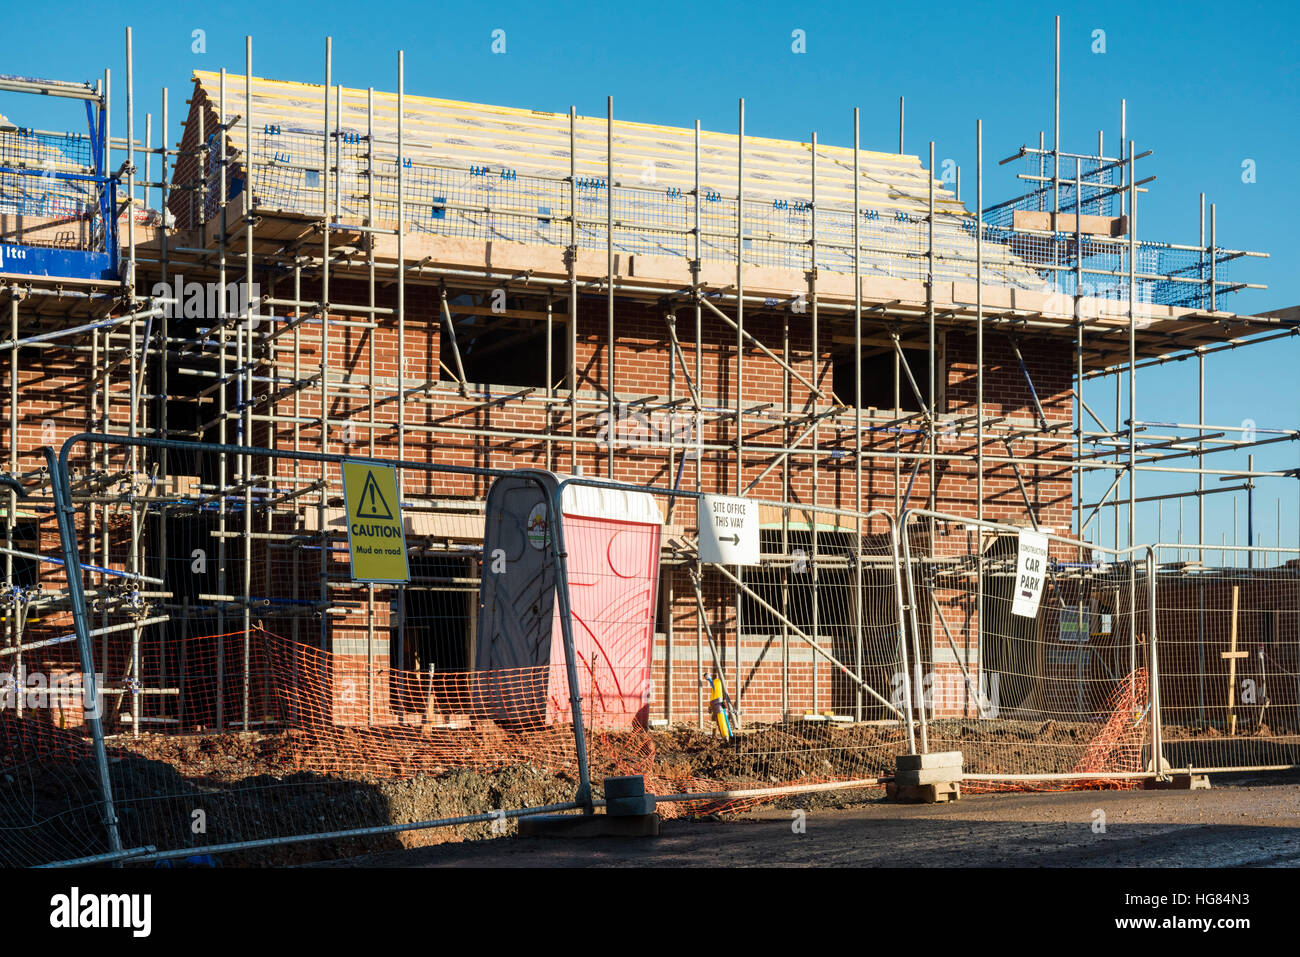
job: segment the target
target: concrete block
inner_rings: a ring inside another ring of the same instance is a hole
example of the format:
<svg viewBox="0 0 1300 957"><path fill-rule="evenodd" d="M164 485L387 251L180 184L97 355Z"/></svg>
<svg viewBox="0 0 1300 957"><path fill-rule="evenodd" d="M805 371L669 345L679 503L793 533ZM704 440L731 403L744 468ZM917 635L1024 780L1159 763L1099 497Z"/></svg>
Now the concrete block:
<svg viewBox="0 0 1300 957"><path fill-rule="evenodd" d="M901 785L910 785L914 786L954 782L961 780L962 772L960 767L937 768L913 770L898 770L895 775L895 782Z"/></svg>
<svg viewBox="0 0 1300 957"><path fill-rule="evenodd" d="M607 800L642 797L645 793L644 777L640 775L606 777L603 782L604 795Z"/></svg>
<svg viewBox="0 0 1300 957"><path fill-rule="evenodd" d="M939 768L961 767L963 762L962 751L948 751L925 754L917 754L899 755L896 760L896 766L898 770L915 770Z"/></svg>
<svg viewBox="0 0 1300 957"><path fill-rule="evenodd" d="M633 797L607 798L606 812L610 817L642 816L654 813L656 809L656 798L652 795L642 795Z"/></svg>
<svg viewBox="0 0 1300 957"><path fill-rule="evenodd" d="M1207 775L1184 774L1174 774L1164 780L1152 779L1143 779L1142 786L1144 790L1193 790L1210 789L1211 785Z"/></svg>

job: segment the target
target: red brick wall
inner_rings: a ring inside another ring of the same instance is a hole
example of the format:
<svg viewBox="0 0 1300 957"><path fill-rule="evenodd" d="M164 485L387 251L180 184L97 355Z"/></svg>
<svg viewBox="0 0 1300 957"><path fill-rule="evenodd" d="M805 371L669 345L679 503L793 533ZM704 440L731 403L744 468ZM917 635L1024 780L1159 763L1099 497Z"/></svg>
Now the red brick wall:
<svg viewBox="0 0 1300 957"><path fill-rule="evenodd" d="M472 403L447 396L448 373L439 368L443 333L436 287L408 285L405 313L407 385L443 380L432 401L407 400L403 452L408 461L500 468L547 466L547 443L539 439L477 436L468 430L556 433L549 464L558 472L571 470L568 407L561 402L550 405L510 397L519 390L495 385L491 404L481 395ZM372 433L375 456L397 458L397 333L391 319L372 330L338 325L334 319L357 319L357 314L339 312L330 318L330 369L349 369L356 383L367 382L373 349L377 405L365 391L331 387L329 450L370 454ZM836 669L793 636L789 681L784 681L780 640L746 635L741 676L741 703L750 719L780 717L784 687L786 708L794 713L843 709L852 689L833 690ZM675 396L689 395L679 364L675 369L662 307L619 302L616 314L616 388L621 396L668 396L670 368L676 378ZM773 414L783 407L787 376L783 369L751 344L745 355L745 401L772 406L746 417L746 487L772 459L772 450L802 432ZM731 409L735 401L735 330L705 312L702 345L697 347L692 310L681 310L676 327L688 368L694 376L697 348L701 350L706 403ZM902 461L896 485L894 460L874 453L923 449L923 440L916 431L894 432L883 427L864 436L864 492L861 506L894 512L911 476L912 461ZM989 416L1007 416L1027 426L1036 418L1029 388L1006 338L989 336L985 350L985 401ZM1052 421L1071 419L1072 354L1057 343L1028 340L1019 343L1045 413ZM676 652L672 693L675 718L696 714L695 605L684 576L677 586L673 613ZM854 449L849 428L822 425L818 502L847 509L855 506ZM597 297L580 302L577 344L578 389L596 397L605 388L608 358L605 300ZM1065 532L1070 526L1070 472L1065 466L1020 465L1021 475L1040 523ZM622 443L615 453L615 479L667 488L677 479L665 445ZM946 403L949 414L970 414L975 396L973 339L952 333L947 338ZM1024 502L1011 465L987 462L985 472L985 516L991 520L1028 524ZM976 514L974 467L945 463L936 467L938 510L972 516ZM485 496L485 479L407 470L406 497ZM309 321L279 341L297 346L277 357L274 373L289 384L295 354L303 377L319 370L320 324ZM806 318L790 316L790 362L804 377L836 391L828 351L814 364ZM705 491L735 492L735 450L706 452L701 468ZM297 396L298 434L300 448L319 449L320 392L312 387ZM745 328L779 355L783 348L785 316L750 311ZM735 694L734 608L724 600L712 625L725 638L729 692ZM811 503L813 476L807 456L789 460L790 501ZM576 464L588 476L606 478L607 449L589 443L577 445ZM1068 432L1059 443L1011 442L1014 455L1067 459L1070 453ZM663 639L655 665L654 717L667 714ZM723 418L705 423L704 442L733 445L734 421ZM606 421L603 405L580 409L578 435L593 437ZM747 494L771 500L784 499L780 466ZM331 299L365 302L365 285L334 277ZM925 507L932 468L921 465L908 504ZM265 427L271 445L291 448L294 427L283 421ZM942 436L939 453L972 452L972 436ZM809 408L809 387L789 376L791 408ZM689 501L678 501L672 521L693 525ZM687 460L682 487L695 489L697 463ZM989 439L984 450L989 457L1006 456L1006 444ZM293 414L296 402L286 397L272 403L278 414ZM396 306L391 287L376 296L379 307ZM301 298L312 302L320 292L304 281ZM887 674L876 691L891 698ZM562 301L555 306L557 329L565 314ZM343 422L355 423L347 446ZM852 384L839 383L838 393L851 394Z"/></svg>
<svg viewBox="0 0 1300 957"><path fill-rule="evenodd" d="M172 184L199 186L202 180L203 167L208 158L202 148L210 135L216 132L220 123L217 111L204 90L196 81L192 92L189 112L182 124L183 131L179 146L181 154L176 158ZM204 221L204 195L197 189L173 189L169 196L168 206L174 217L176 228L191 229ZM203 138L199 134L199 113L203 115ZM209 177L209 193L214 188Z"/></svg>
<svg viewBox="0 0 1300 957"><path fill-rule="evenodd" d="M407 384L443 379L444 385L428 402L414 396L406 401L404 455L411 461L502 468L547 465L547 443L539 439L474 436L469 430L569 433L568 409L562 402L551 405L505 398L518 390L494 388L495 403L448 398L440 362L442 331L436 286L408 284L405 314ZM330 367L349 370L355 384L367 384L374 354L375 406L367 392L330 386L331 434L321 437L320 390L314 387L276 397L291 385L295 353L301 377L318 372L321 325L309 321L277 341L287 348L256 372L279 380L257 389L271 398L255 407L255 414L300 415L297 438L303 450L371 452L382 458L397 458L397 332L390 317L371 329L338 324L361 315L337 311L330 319ZM36 465L42 422L52 420L54 443L89 426L88 353L42 350L20 363L20 424L17 437L23 469ZM740 698L749 719L779 717L783 686L789 711L840 709L853 697L835 685L835 668L820 658L815 666L805 643L791 636L790 680L784 683L780 640L745 635ZM747 486L774 458L774 450L804 430L779 418L787 387L792 410L809 410L810 390L750 344L745 353L745 401L770 406L745 415L746 454L742 485ZM662 306L621 303L617 303L616 388L621 396L667 396L672 358ZM734 407L736 332L705 311L702 343L696 344L693 310L681 309L676 328L691 375L701 352L706 405ZM1070 526L1069 434L1065 430L1059 443L1014 441L1013 454L1063 460L1063 465L1021 465L1021 474L1040 523L1064 531ZM912 461L896 462L882 453L923 449L920 433L881 428L864 435L864 508L895 511L911 477ZM985 350L985 403L989 415L1011 417L1027 425L1035 417L1029 389L1006 339L988 335ZM1050 420L1069 420L1072 352L1060 342L1028 340L1019 343L1046 414ZM823 423L817 481L819 503L848 509L855 506L855 452L850 429ZM677 583L674 611L675 657L672 712L679 719L696 712L695 605L684 578ZM580 302L577 352L578 388L593 397L603 391L609 358L604 298L594 297ZM703 441L730 446L686 462L681 485L694 490L698 466L705 491L735 492L734 422L722 416L704 424ZM937 509L967 516L976 513L974 469L964 464L921 465L907 505L924 507L932 473L938 478ZM677 479L665 446L622 444L615 453L615 479L666 487ZM974 346L970 336L947 335L946 412L969 415L974 403ZM852 383L835 383L828 350L813 360L807 316L788 316L790 362L805 377L838 394L852 394ZM985 471L985 517L1023 524L1028 518L1012 467L989 461ZM407 470L406 498L483 497L486 479ZM779 355L785 346L787 316L750 309L744 327ZM807 455L788 459L790 501L812 503L813 472ZM713 624L727 646L728 689L734 693L734 612L720 599ZM294 427L283 420L255 423L254 441L286 449L293 446ZM589 443L577 446L576 463L589 476L606 477L606 448ZM126 431L123 365L114 372L111 431ZM777 466L747 494L770 500L784 499L783 467ZM337 302L366 302L365 283L333 277L330 297ZM331 634L343 639L367 632L363 615L330 621ZM602 424L603 405L581 409L578 434L593 437ZM663 648L656 662L654 717L666 713ZM570 471L570 446L561 437L550 445L552 468ZM972 452L972 437L941 436L939 453ZM678 500L672 522L691 525L690 502ZM378 603L373 626L389 633L387 601ZM381 284L377 305L395 306L395 289ZM674 371L678 399L689 393L679 365ZM282 277L269 290L287 298L293 285ZM990 457L1006 455L1004 444L989 440L985 450ZM301 299L318 299L319 288L304 280ZM354 423L350 444L343 444L345 421ZM315 594L315 569L304 587ZM306 463L299 474L317 474ZM875 688L889 698L891 687Z"/></svg>

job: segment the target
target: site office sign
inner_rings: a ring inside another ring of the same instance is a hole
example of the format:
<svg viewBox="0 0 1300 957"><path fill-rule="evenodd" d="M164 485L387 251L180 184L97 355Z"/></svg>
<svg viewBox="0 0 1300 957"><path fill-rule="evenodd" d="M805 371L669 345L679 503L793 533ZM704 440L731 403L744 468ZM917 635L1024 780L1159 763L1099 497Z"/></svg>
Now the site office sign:
<svg viewBox="0 0 1300 957"><path fill-rule="evenodd" d="M743 498L705 494L698 501L699 557L701 562L726 565L751 566L760 564L759 508L757 503Z"/></svg>
<svg viewBox="0 0 1300 957"><path fill-rule="evenodd" d="M410 578L403 523L400 512L395 467L343 461L341 467L344 490L352 580L360 582L393 583L409 582Z"/></svg>

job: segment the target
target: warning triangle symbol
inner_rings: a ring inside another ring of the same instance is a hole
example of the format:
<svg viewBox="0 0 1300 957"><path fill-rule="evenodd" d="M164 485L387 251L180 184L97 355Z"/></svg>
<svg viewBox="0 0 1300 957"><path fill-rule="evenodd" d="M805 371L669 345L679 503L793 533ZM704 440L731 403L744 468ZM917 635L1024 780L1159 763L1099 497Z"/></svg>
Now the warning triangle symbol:
<svg viewBox="0 0 1300 957"><path fill-rule="evenodd" d="M378 486L373 472L368 472L357 507L355 517L360 518L385 519L391 520L393 516L388 504Z"/></svg>

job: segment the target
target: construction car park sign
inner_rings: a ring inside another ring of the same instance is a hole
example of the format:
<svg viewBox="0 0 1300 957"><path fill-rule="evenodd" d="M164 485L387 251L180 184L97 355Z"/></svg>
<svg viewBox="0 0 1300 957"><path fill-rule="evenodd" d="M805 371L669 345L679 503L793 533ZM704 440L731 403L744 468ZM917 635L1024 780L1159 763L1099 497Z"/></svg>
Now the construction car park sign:
<svg viewBox="0 0 1300 957"><path fill-rule="evenodd" d="M341 467L344 490L352 580L362 582L406 582L410 579L403 524L400 512L395 468L362 463L343 462Z"/></svg>
<svg viewBox="0 0 1300 957"><path fill-rule="evenodd" d="M1049 561L1047 536L1028 529L1020 529L1018 538L1017 566L1015 588L1011 612L1015 616L1031 618L1037 617Z"/></svg>

